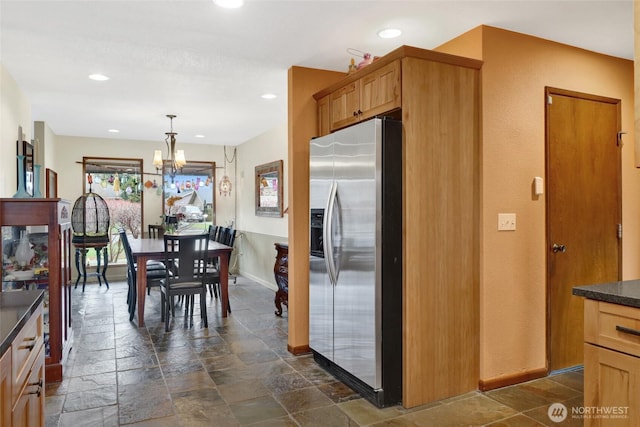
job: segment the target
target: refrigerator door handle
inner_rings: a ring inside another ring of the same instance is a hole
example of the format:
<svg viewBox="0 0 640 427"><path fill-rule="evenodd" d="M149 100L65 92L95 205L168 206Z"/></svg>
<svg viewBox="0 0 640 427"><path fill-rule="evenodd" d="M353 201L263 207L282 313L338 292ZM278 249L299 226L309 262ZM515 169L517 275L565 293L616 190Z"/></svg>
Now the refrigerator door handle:
<svg viewBox="0 0 640 427"><path fill-rule="evenodd" d="M333 235L332 231L333 227L333 212L334 210L337 192L337 184L334 180L331 185L326 211L324 218L324 225L323 229L324 235L323 237L324 241L325 261L330 280L333 286L335 286L337 281L336 273L336 269L334 261L334 256Z"/></svg>

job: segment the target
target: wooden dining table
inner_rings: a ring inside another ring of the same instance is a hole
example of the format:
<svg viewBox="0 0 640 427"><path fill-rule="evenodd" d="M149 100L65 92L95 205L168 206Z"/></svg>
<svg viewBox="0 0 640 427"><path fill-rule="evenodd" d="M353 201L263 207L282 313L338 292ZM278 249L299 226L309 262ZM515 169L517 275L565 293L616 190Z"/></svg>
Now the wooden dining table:
<svg viewBox="0 0 640 427"><path fill-rule="evenodd" d="M164 239L138 238L140 239L130 239L129 241L133 257L136 259L137 267L137 274L136 278L137 282L137 303L138 325L141 328L144 324L144 315L145 299L147 284L147 268L146 264L148 260L164 260ZM227 317L228 309L228 274L229 259L233 248L214 241L210 241L207 252L209 258L219 257L219 268L222 311L222 317Z"/></svg>

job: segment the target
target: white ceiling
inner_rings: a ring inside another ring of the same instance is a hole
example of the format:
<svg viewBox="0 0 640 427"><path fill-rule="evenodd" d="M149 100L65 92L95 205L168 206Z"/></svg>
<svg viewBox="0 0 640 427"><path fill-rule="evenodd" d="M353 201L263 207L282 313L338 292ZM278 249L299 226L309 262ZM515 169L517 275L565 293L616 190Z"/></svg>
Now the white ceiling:
<svg viewBox="0 0 640 427"><path fill-rule="evenodd" d="M0 0L0 60L31 101L33 119L47 122L55 134L64 135L161 141L170 126L165 114L175 114L174 127L179 142L237 145L287 121L287 70L291 65L345 71L352 56L346 50L351 48L381 56L402 44L431 49L481 24L485 24L545 38L622 58L633 59L633 0L480 1L416 1L385 0L369 1L291 1L247 0L241 9L223 10L208 0L75 0ZM376 32L386 26L403 29L402 37L390 40L378 39ZM105 82L93 82L86 77L92 73L103 73L111 78ZM267 91L279 96L274 100L264 100L259 96ZM121 130L118 134L107 133L112 128ZM201 139L194 138L196 134L206 135Z"/></svg>

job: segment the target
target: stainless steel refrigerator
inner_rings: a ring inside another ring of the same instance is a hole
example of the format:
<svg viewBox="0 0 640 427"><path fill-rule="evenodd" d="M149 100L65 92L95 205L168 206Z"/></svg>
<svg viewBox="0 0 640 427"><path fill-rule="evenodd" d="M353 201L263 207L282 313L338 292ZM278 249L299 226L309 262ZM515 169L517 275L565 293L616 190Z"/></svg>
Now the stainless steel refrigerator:
<svg viewBox="0 0 640 427"><path fill-rule="evenodd" d="M402 122L387 118L375 118L310 141L310 346L317 362L379 407L400 403L402 398Z"/></svg>

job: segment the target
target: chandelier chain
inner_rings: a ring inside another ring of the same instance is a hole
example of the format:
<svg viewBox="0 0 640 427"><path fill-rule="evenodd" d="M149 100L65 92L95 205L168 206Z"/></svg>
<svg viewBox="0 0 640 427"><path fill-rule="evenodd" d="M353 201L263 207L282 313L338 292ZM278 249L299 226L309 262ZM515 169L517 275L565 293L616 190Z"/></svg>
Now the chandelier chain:
<svg viewBox="0 0 640 427"><path fill-rule="evenodd" d="M236 156L236 150L234 147L233 154L233 155L231 159L228 158L226 150L226 146L224 146L224 155L226 162L231 163L235 160ZM226 168L226 163L225 166Z"/></svg>

